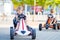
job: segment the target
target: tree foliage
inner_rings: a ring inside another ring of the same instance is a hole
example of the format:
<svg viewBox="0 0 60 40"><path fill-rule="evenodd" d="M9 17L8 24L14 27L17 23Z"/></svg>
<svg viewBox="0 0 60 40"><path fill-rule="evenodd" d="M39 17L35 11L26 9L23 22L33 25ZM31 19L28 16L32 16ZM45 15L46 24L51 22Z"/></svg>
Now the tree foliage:
<svg viewBox="0 0 60 40"><path fill-rule="evenodd" d="M49 6L50 5L54 7L55 6L59 5L60 4L60 0L20 0L19 2L16 0L12 0L12 1L14 5L14 7L18 7L18 6L26 4L29 5L33 6L34 5L34 1L36 1L36 5L46 7L44 6Z"/></svg>
<svg viewBox="0 0 60 40"><path fill-rule="evenodd" d="M16 0L12 0L12 1L14 5L14 7L18 7L18 6L26 4L29 5L33 6L34 4L34 0L22 0L18 1Z"/></svg>

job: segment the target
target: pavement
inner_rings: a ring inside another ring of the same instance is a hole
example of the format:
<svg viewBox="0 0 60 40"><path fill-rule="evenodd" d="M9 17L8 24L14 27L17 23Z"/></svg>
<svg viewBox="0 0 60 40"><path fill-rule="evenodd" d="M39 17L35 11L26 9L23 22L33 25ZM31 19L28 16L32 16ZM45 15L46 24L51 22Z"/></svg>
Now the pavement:
<svg viewBox="0 0 60 40"><path fill-rule="evenodd" d="M60 40L60 30L59 30L47 29L49 30L44 29L41 31L40 32L37 28L36 30L36 39L34 40ZM0 28L0 40L11 40L10 37L10 28ZM16 35L14 40L32 40L31 37L32 36L23 36L25 37L21 36L18 35L17 37Z"/></svg>

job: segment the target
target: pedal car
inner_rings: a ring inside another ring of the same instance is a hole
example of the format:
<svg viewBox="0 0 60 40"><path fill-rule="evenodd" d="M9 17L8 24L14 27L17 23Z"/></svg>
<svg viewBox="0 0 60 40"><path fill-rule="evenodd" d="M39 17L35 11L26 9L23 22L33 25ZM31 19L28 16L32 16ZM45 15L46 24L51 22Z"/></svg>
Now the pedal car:
<svg viewBox="0 0 60 40"><path fill-rule="evenodd" d="M17 22L17 27L16 28L12 27L10 27L10 38L13 39L14 39L15 33L18 35L25 36L30 36L31 34L32 38L32 39L36 39L36 30L26 25L25 21L23 20L25 19L21 19L19 22L18 24Z"/></svg>
<svg viewBox="0 0 60 40"><path fill-rule="evenodd" d="M43 28L45 27L46 29L51 28L55 29L56 30L57 25L57 21L54 17L53 19L53 16L49 15L47 20L45 24L44 24L42 28L42 26L42 24L39 24L39 28L40 32L42 29Z"/></svg>

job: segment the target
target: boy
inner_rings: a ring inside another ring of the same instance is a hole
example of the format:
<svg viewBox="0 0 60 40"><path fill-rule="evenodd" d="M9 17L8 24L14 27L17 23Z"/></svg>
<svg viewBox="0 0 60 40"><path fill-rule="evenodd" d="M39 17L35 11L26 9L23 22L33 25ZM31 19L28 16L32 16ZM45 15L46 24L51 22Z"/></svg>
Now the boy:
<svg viewBox="0 0 60 40"><path fill-rule="evenodd" d="M49 26L53 26L53 29L56 29L56 22L57 22L55 18L53 18L53 15L49 14L48 17L48 19L46 23L46 29L50 28L49 27Z"/></svg>
<svg viewBox="0 0 60 40"><path fill-rule="evenodd" d="M20 7L18 7L17 12L14 19L13 20L14 28L16 28L17 24L19 21L19 20L23 18L25 20L26 20L26 16L23 14L23 10L24 10L22 6Z"/></svg>

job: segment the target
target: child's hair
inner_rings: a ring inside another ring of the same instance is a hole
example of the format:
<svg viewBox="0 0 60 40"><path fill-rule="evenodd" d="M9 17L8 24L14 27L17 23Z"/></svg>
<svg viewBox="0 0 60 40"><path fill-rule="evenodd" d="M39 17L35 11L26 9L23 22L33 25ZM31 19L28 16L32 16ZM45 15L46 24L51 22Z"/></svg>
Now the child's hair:
<svg viewBox="0 0 60 40"><path fill-rule="evenodd" d="M19 6L17 9L17 11L21 10L23 8L24 11L24 7L23 6Z"/></svg>
<svg viewBox="0 0 60 40"><path fill-rule="evenodd" d="M52 13L54 13L54 10L52 9L49 11Z"/></svg>

